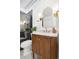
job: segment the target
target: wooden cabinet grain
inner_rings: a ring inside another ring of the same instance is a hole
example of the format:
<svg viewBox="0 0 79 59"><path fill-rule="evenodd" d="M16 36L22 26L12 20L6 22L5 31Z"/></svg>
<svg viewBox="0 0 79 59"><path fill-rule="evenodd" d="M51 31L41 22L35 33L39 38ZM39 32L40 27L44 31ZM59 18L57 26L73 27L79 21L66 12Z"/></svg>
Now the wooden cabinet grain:
<svg viewBox="0 0 79 59"><path fill-rule="evenodd" d="M57 43L57 38L56 37L52 37L39 35L32 34L32 46L33 56L35 52L37 54L40 56L40 59L57 59L57 48L58 50L57 46L58 48Z"/></svg>

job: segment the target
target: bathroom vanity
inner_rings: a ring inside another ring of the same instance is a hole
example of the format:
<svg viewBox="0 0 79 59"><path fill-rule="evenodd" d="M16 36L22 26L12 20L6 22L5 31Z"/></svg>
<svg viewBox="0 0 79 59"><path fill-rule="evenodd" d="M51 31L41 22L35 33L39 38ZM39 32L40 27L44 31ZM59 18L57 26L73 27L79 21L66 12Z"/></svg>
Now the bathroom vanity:
<svg viewBox="0 0 79 59"><path fill-rule="evenodd" d="M33 59L34 59L36 53L39 57L39 59L57 59L58 51L58 45L57 41L58 43L57 38L57 33L45 33L36 32L32 33L32 47L33 55Z"/></svg>

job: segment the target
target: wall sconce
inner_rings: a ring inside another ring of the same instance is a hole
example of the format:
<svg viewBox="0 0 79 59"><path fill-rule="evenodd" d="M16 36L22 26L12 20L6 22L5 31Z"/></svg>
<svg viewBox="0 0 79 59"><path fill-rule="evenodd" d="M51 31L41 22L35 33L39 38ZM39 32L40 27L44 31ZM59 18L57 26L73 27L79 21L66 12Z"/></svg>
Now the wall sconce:
<svg viewBox="0 0 79 59"><path fill-rule="evenodd" d="M24 24L27 22L24 20L23 23Z"/></svg>
<svg viewBox="0 0 79 59"><path fill-rule="evenodd" d="M43 19L43 18L44 17L40 18L40 21L44 20Z"/></svg>
<svg viewBox="0 0 79 59"><path fill-rule="evenodd" d="M24 25L26 23L25 19L24 21L20 21L20 25Z"/></svg>
<svg viewBox="0 0 79 59"><path fill-rule="evenodd" d="M53 16L58 17L59 10L53 12Z"/></svg>
<svg viewBox="0 0 79 59"><path fill-rule="evenodd" d="M20 20L20 25L22 25L23 24Z"/></svg>
<svg viewBox="0 0 79 59"><path fill-rule="evenodd" d="M38 17L41 22L43 19L43 17L41 13L39 13Z"/></svg>

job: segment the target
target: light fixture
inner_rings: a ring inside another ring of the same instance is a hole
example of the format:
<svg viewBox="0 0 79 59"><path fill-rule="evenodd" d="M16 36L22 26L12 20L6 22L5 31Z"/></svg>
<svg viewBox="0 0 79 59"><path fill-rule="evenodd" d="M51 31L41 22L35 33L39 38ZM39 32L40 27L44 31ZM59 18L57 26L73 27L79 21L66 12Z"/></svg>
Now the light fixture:
<svg viewBox="0 0 79 59"><path fill-rule="evenodd" d="M39 13L38 17L40 21L44 19L43 18L42 13Z"/></svg>
<svg viewBox="0 0 79 59"><path fill-rule="evenodd" d="M24 24L27 22L24 20L23 23Z"/></svg>
<svg viewBox="0 0 79 59"><path fill-rule="evenodd" d="M20 21L20 25L23 25L23 23L24 22Z"/></svg>
<svg viewBox="0 0 79 59"><path fill-rule="evenodd" d="M59 17L58 16L59 10L59 4L57 2L53 7L53 16Z"/></svg>
<svg viewBox="0 0 79 59"><path fill-rule="evenodd" d="M57 10L53 12L53 16L59 17L58 16L59 10Z"/></svg>
<svg viewBox="0 0 79 59"><path fill-rule="evenodd" d="M27 22L24 20L25 21L20 21L20 24L23 25Z"/></svg>

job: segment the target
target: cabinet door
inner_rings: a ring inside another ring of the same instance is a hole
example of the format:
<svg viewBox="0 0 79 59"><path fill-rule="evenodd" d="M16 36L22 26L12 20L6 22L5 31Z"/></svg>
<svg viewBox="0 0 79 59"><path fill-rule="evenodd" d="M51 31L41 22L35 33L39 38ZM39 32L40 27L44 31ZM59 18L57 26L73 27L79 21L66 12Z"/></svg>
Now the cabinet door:
<svg viewBox="0 0 79 59"><path fill-rule="evenodd" d="M32 48L33 52L36 51L36 36L34 35L32 35Z"/></svg>
<svg viewBox="0 0 79 59"><path fill-rule="evenodd" d="M39 54L39 40L37 35L32 35L32 48L35 53Z"/></svg>
<svg viewBox="0 0 79 59"><path fill-rule="evenodd" d="M50 45L51 51L50 53L51 59L57 59L57 48L58 50L57 45L57 38L56 37L53 37L52 36Z"/></svg>
<svg viewBox="0 0 79 59"><path fill-rule="evenodd" d="M47 37L41 36L39 37L40 39L40 53L41 59L50 59L50 39Z"/></svg>

